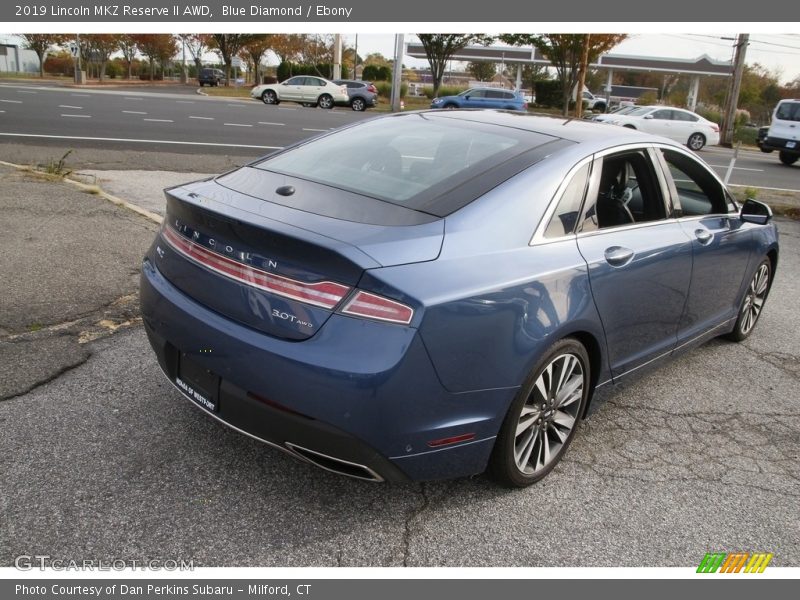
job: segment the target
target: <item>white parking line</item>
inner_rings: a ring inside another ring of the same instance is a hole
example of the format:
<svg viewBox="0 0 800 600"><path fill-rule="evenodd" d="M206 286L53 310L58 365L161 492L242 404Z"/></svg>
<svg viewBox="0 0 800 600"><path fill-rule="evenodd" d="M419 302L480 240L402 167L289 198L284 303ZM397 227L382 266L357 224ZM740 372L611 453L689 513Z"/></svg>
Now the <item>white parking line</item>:
<svg viewBox="0 0 800 600"><path fill-rule="evenodd" d="M158 144L165 144L195 146L229 147L263 149L283 149L283 146L275 146L253 145L206 142L196 142L168 140L118 138L96 137L74 136L55 135L0 132L0 136L7 137L39 138L46 139L55 139L118 142Z"/></svg>
<svg viewBox="0 0 800 600"><path fill-rule="evenodd" d="M187 118L191 119L206 120L213 120L215 119L211 117L197 116L190 116Z"/></svg>
<svg viewBox="0 0 800 600"><path fill-rule="evenodd" d="M253 125L252 124L248 124L228 123L224 123L225 126L244 127L253 127Z"/></svg>
<svg viewBox="0 0 800 600"><path fill-rule="evenodd" d="M24 94L36 94L39 92L34 91L18 90L17 89L17 93Z"/></svg>
<svg viewBox="0 0 800 600"><path fill-rule="evenodd" d="M741 170L759 172L764 172L764 169L759 169L740 167L735 167L734 165L733 169L736 170ZM719 165L709 164L709 166L716 168L727 169L729 165Z"/></svg>
<svg viewBox="0 0 800 600"><path fill-rule="evenodd" d="M90 97L90 95L88 94L82 94L72 93L71 96L76 97Z"/></svg>
<svg viewBox="0 0 800 600"><path fill-rule="evenodd" d="M80 106L66 105L58 105L59 108L63 108L74 109L82 110L84 108Z"/></svg>
<svg viewBox="0 0 800 600"><path fill-rule="evenodd" d="M72 118L91 118L91 115L75 114L62 114L59 116L63 117Z"/></svg>
<svg viewBox="0 0 800 600"><path fill-rule="evenodd" d="M142 119L145 121L156 122L167 122L171 123L175 121L168 119L163 119L147 118Z"/></svg>
<svg viewBox="0 0 800 600"><path fill-rule="evenodd" d="M276 126L285 126L285 124L284 123L268 122L258 122L258 124Z"/></svg>
<svg viewBox="0 0 800 600"><path fill-rule="evenodd" d="M181 100L177 100L176 103L192 104L196 102L194 101L189 101Z"/></svg>
<svg viewBox="0 0 800 600"><path fill-rule="evenodd" d="M9 103L13 103L20 104L24 102L18 100L14 100L0 99L0 102Z"/></svg>
<svg viewBox="0 0 800 600"><path fill-rule="evenodd" d="M230 107L234 107L238 108L240 107L247 106L247 104L228 104L225 106Z"/></svg>
<svg viewBox="0 0 800 600"><path fill-rule="evenodd" d="M147 112L141 111L137 111L123 110L122 113L130 114L145 115L147 114Z"/></svg>
<svg viewBox="0 0 800 600"><path fill-rule="evenodd" d="M125 100L142 100L142 97L124 97Z"/></svg>
<svg viewBox="0 0 800 600"><path fill-rule="evenodd" d="M297 110L296 108L282 107L278 107L278 110L288 110L293 111Z"/></svg>
<svg viewBox="0 0 800 600"><path fill-rule="evenodd" d="M306 131L322 132L329 131L329 129L324 129L308 128L304 128L301 130Z"/></svg>

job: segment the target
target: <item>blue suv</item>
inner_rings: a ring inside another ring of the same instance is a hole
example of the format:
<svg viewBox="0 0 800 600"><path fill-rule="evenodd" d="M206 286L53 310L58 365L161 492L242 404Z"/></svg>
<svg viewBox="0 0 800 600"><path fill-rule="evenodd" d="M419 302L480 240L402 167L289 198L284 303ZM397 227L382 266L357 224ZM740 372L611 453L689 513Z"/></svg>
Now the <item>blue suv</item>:
<svg viewBox="0 0 800 600"><path fill-rule="evenodd" d="M468 108L500 109L522 111L527 111L527 104L521 92L494 88L471 88L457 95L434 98L431 103L431 108L442 108L447 109Z"/></svg>

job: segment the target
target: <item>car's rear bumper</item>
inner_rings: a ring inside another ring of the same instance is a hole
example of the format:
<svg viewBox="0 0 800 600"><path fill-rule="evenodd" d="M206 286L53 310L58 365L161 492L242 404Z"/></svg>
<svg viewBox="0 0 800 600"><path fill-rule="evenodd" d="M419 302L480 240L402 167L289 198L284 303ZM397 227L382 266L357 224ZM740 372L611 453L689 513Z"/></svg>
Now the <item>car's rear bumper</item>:
<svg viewBox="0 0 800 600"><path fill-rule="evenodd" d="M512 389L490 390L457 394L446 392L439 381L416 329L335 315L311 339L301 342L276 339L230 320L193 301L167 281L148 259L144 261L141 282L141 303L145 327L164 374L175 385L181 355L219 376L218 412L199 407L234 428L329 470L365 479L393 481L440 479L471 475L484 471L504 414L516 390ZM466 434L475 434L471 439L443 447L430 447L429 442Z"/></svg>
<svg viewBox="0 0 800 600"><path fill-rule="evenodd" d="M790 139L768 136L760 145L761 148L782 151L792 155L800 155L800 140L791 140Z"/></svg>

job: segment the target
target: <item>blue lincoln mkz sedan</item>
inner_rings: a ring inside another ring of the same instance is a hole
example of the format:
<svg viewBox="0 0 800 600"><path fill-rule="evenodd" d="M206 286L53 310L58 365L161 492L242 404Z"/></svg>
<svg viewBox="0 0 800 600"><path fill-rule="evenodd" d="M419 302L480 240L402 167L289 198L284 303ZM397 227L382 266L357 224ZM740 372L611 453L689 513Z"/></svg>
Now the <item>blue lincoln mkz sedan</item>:
<svg viewBox="0 0 800 600"><path fill-rule="evenodd" d="M563 456L582 419L606 389L646 366L724 334L738 342L751 334L767 298L778 260L777 232L767 206L749 199L739 207L715 174L692 151L662 138L591 123L501 112L456 110L407 113L366 121L299 144L215 178L168 189L166 219L143 263L140 299L147 333L166 378L211 417L304 461L343 475L374 481L431 480L489 472L503 485L523 487L546 476Z"/></svg>

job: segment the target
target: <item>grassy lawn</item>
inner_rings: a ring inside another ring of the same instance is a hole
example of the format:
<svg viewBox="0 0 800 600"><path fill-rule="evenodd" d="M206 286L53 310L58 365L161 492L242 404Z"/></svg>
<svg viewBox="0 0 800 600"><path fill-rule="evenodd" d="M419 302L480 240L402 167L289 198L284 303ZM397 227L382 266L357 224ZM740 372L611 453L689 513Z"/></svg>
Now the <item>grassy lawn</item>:
<svg viewBox="0 0 800 600"><path fill-rule="evenodd" d="M228 87L222 86L214 87L204 86L202 89L203 93L209 96L220 97L233 97L250 98L249 93L252 88L250 86Z"/></svg>

